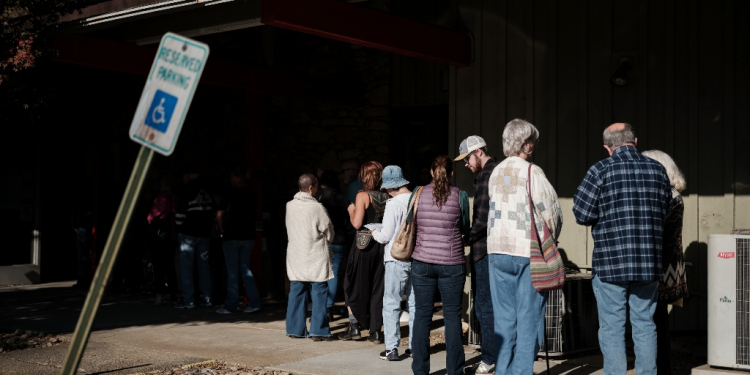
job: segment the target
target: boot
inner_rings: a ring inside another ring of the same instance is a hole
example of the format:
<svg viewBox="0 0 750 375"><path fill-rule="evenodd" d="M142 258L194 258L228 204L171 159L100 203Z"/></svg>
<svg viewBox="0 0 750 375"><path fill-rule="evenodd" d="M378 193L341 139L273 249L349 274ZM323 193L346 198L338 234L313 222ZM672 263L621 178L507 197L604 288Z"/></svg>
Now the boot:
<svg viewBox="0 0 750 375"><path fill-rule="evenodd" d="M361 338L361 335L360 330L357 324L349 322L349 325L345 331L339 334L338 335L338 339L341 340L353 340L351 339L357 340Z"/></svg>
<svg viewBox="0 0 750 375"><path fill-rule="evenodd" d="M375 344L381 344L383 341L383 333L379 331L376 331L369 334L368 341L369 341Z"/></svg>
<svg viewBox="0 0 750 375"><path fill-rule="evenodd" d="M333 321L334 320L332 311L332 307L327 307L327 315L329 323Z"/></svg>

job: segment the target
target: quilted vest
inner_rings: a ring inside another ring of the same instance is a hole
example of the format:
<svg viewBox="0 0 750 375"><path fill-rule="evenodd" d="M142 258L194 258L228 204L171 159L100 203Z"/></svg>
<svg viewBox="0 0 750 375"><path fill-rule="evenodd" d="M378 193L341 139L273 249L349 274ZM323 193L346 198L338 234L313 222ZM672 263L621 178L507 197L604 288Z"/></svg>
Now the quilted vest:
<svg viewBox="0 0 750 375"><path fill-rule="evenodd" d="M419 200L416 218L416 244L411 258L427 263L445 265L465 264L465 259L460 230L461 218L460 202L459 198L460 190L456 187L450 187L450 195L440 210L436 204L433 195L433 183L424 187Z"/></svg>

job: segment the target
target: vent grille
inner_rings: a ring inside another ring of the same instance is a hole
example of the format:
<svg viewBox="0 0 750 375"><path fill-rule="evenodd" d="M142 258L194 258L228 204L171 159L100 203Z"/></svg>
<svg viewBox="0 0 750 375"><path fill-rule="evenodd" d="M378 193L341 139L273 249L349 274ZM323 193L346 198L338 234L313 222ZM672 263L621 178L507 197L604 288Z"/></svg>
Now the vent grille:
<svg viewBox="0 0 750 375"><path fill-rule="evenodd" d="M736 302L736 358L737 364L744 365L750 365L750 239L746 238L738 238L736 241L736 269L737 279Z"/></svg>

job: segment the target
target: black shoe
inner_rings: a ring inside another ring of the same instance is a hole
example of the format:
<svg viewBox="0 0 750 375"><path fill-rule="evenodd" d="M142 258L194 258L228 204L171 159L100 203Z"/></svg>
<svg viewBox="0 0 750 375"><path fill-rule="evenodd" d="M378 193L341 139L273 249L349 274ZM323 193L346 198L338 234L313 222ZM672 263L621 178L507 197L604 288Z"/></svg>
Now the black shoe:
<svg viewBox="0 0 750 375"><path fill-rule="evenodd" d="M336 337L332 336L311 336L311 339L316 342L323 341L334 341Z"/></svg>
<svg viewBox="0 0 750 375"><path fill-rule="evenodd" d="M329 323L333 321L334 320L333 316L332 309L333 308L329 307L327 309L327 315Z"/></svg>
<svg viewBox="0 0 750 375"><path fill-rule="evenodd" d="M350 322L348 328L347 326L347 330L341 333L337 336L339 340L353 340L351 339L357 340L361 338L361 335L360 330L357 324L353 323Z"/></svg>
<svg viewBox="0 0 750 375"><path fill-rule="evenodd" d="M383 341L383 336L382 332L378 331L375 331L369 335L368 340L369 341L375 344L381 344Z"/></svg>
<svg viewBox="0 0 750 375"><path fill-rule="evenodd" d="M397 348L393 348L395 349L387 350L387 349L384 351L380 353L380 359L382 359L388 361L394 361L398 360L399 356Z"/></svg>
<svg viewBox="0 0 750 375"><path fill-rule="evenodd" d="M404 354L408 356L408 357L412 357L412 353L411 349L406 349Z"/></svg>

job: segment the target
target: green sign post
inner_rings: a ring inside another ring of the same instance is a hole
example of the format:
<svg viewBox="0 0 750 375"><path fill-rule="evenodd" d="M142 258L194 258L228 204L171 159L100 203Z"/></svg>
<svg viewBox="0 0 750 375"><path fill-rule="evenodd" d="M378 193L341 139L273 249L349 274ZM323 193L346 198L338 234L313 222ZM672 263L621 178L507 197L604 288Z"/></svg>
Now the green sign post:
<svg viewBox="0 0 750 375"><path fill-rule="evenodd" d="M61 370L61 375L72 375L76 373L90 335L90 331L125 234L155 151L167 156L172 153L199 80L208 57L209 49L207 45L172 33L166 33L162 40L150 72L130 129L130 138L142 145L112 227L86 299Z"/></svg>

